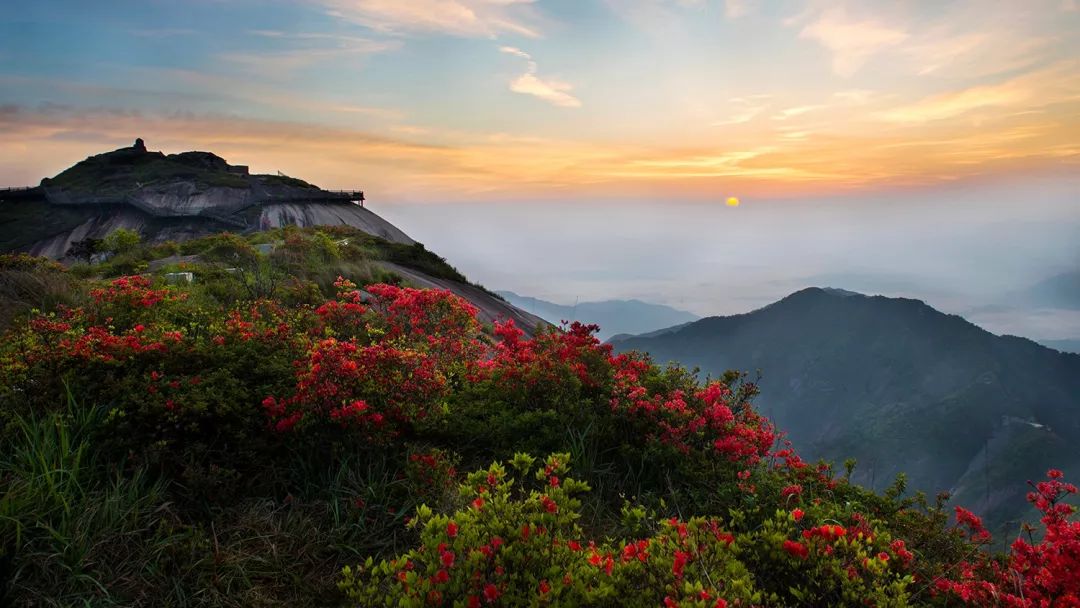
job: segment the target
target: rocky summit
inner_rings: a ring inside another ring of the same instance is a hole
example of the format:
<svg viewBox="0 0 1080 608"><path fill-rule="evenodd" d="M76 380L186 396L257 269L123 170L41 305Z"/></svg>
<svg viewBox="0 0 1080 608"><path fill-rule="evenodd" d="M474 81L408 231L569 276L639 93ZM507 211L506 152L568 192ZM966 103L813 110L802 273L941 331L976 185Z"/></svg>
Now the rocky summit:
<svg viewBox="0 0 1080 608"><path fill-rule="evenodd" d="M146 241L184 240L225 230L244 233L291 225L349 225L392 242L412 244L413 239L365 207L363 191L329 191L290 176L251 174L247 166L231 164L212 152L193 151L170 154L148 150L142 139L137 139L132 146L89 157L51 178L42 179L39 188L0 195L0 225L5 227L2 247L61 260L75 242L90 238L100 238L120 227L138 231Z"/></svg>

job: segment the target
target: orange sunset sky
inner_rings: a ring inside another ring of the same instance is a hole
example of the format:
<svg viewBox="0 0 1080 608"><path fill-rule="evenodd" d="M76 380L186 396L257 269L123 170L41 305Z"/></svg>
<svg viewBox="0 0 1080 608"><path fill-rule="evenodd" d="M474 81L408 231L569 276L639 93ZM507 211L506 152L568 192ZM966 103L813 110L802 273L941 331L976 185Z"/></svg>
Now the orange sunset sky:
<svg viewBox="0 0 1080 608"><path fill-rule="evenodd" d="M1080 6L1076 0L908 2L846 2L723 0L248 0L118 1L41 0L11 4L0 17L0 185L30 185L89 155L145 138L151 150L210 150L263 173L279 170L330 188L362 187L381 201L433 201L652 196L693 199L799 197L1050 174L1070 179L1080 165Z"/></svg>

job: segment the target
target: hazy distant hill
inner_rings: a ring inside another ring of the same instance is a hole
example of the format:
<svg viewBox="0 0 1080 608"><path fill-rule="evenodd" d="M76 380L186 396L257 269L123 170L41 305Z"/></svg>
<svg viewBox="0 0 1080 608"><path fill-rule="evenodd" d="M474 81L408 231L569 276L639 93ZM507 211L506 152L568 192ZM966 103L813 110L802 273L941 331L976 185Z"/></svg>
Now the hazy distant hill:
<svg viewBox="0 0 1080 608"><path fill-rule="evenodd" d="M1040 340L1039 342L1045 346L1063 352L1080 354L1080 339L1063 339L1061 340Z"/></svg>
<svg viewBox="0 0 1080 608"><path fill-rule="evenodd" d="M676 361L716 374L728 369L762 370L760 409L773 417L806 456L841 461L851 456L857 459L856 479L881 489L900 471L908 473L909 487L933 491L954 489L959 502L978 509L997 524L1017 516L1027 479L1037 479L1051 465L1075 472L1080 463L1080 355L1059 353L1022 338L994 336L959 317L942 313L917 300L865 296L839 290L810 288L749 314L706 318L670 332L614 340L617 350L648 350L659 362Z"/></svg>
<svg viewBox="0 0 1080 608"><path fill-rule="evenodd" d="M510 291L499 291L498 294L517 307L536 315L557 325L564 320L599 324L601 329L599 337L604 340L616 334L639 334L697 320L699 316L664 305L653 304L637 300L612 300L579 303L575 306L557 304L531 297L522 296Z"/></svg>
<svg viewBox="0 0 1080 608"><path fill-rule="evenodd" d="M1048 278L1037 283L1027 290L1017 294L1024 303L1036 305L1041 307L1074 310L1080 309L1080 270L1056 275Z"/></svg>

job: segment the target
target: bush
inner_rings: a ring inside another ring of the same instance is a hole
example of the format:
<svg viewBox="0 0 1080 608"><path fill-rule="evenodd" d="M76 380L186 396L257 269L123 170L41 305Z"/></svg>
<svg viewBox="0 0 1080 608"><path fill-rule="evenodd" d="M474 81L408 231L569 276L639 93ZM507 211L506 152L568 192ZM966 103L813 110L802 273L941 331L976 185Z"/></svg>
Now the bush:
<svg viewBox="0 0 1080 608"><path fill-rule="evenodd" d="M127 253L135 249L141 243L141 236L135 231L123 228L118 228L107 235L102 239L98 245L98 250L106 253L119 254Z"/></svg>
<svg viewBox="0 0 1080 608"><path fill-rule="evenodd" d="M671 519L653 523L650 536L609 541L589 540L577 522L581 503L576 497L590 489L585 483L566 477L569 454L555 454L540 462L525 454L517 454L507 466L499 462L468 476L460 491L459 502L465 506L449 514L438 514L422 505L410 525L420 529L420 547L386 561L367 560L361 567L344 569L341 587L358 606L442 605L455 600L469 606L723 606L752 605L907 606L913 557L901 541L892 542L887 533L826 523L815 525L800 510L776 512L774 517L753 530L737 530L718 518ZM625 507L625 518L642 520L645 510Z"/></svg>

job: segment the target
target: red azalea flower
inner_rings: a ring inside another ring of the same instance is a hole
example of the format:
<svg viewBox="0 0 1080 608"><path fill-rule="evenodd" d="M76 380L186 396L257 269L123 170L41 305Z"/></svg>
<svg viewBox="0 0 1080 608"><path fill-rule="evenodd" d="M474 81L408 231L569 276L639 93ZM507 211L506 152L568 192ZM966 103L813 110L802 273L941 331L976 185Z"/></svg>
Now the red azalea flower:
<svg viewBox="0 0 1080 608"><path fill-rule="evenodd" d="M783 550L793 556L803 560L807 559L809 553L806 546L797 542L789 540L785 540L783 544Z"/></svg>

